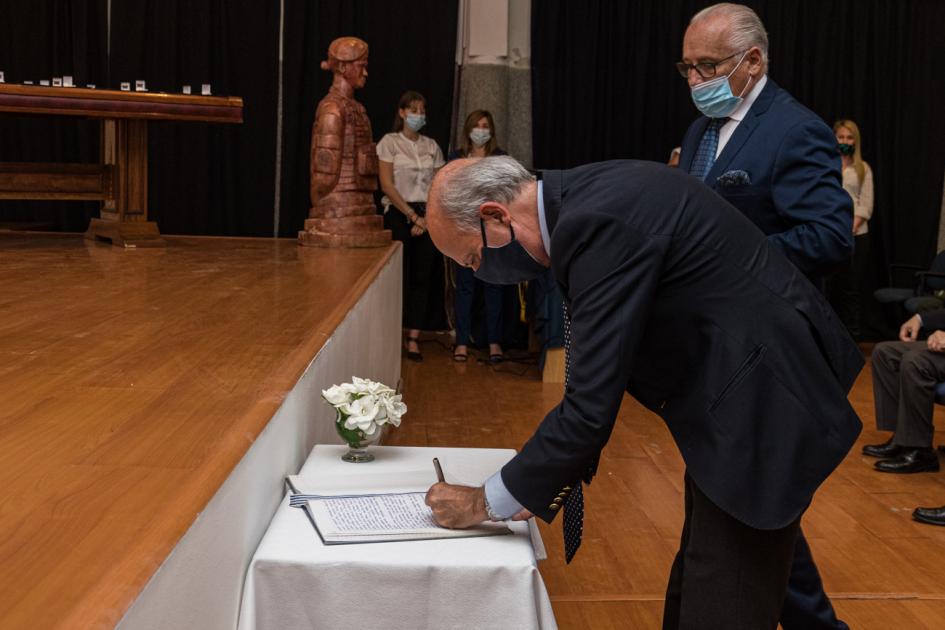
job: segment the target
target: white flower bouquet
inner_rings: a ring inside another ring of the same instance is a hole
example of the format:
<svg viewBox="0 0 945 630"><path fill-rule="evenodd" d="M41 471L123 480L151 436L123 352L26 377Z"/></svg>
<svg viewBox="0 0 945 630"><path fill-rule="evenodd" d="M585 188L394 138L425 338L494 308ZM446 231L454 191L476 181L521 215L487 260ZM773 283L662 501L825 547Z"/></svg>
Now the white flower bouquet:
<svg viewBox="0 0 945 630"><path fill-rule="evenodd" d="M364 447L380 436L380 427L389 424L398 427L408 407L402 402L402 396L389 387L381 383L352 376L352 382L335 385L321 392L323 397L337 412L336 429L352 450L342 458L348 461L370 461L373 457L363 452Z"/></svg>

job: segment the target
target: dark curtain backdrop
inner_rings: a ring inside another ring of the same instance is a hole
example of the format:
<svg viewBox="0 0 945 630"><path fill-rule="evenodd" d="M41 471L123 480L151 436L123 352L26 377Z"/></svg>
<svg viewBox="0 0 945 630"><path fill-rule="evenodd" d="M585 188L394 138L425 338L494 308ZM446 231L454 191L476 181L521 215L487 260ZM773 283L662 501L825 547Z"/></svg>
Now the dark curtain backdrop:
<svg viewBox="0 0 945 630"><path fill-rule="evenodd" d="M379 2L375 0L353 0L334 2L303 0L285 0L285 13L283 128L283 165L280 236L293 236L301 229L309 209L309 159L311 129L317 105L331 84L331 72L320 70L319 63L325 59L330 42L340 36L358 36L370 45L367 86L355 94L365 106L371 119L375 141L390 131L400 95L408 89L419 91L427 100L427 126L420 132L435 139L445 153L448 144L454 87L453 83L458 0L414 0L410 2Z"/></svg>
<svg viewBox="0 0 945 630"><path fill-rule="evenodd" d="M40 80L65 75L72 75L76 84L103 84L106 74L106 0L74 0L70 2L55 0L33 0L26 2L3 0L0 4L0 67L8 83L20 83L28 79L38 85ZM99 124L93 121L21 117L0 115L0 162L93 162L98 160ZM66 202L2 201L0 205L0 222L32 223L39 227L56 226L73 231L85 231L91 216L98 216L98 203Z"/></svg>
<svg viewBox="0 0 945 630"><path fill-rule="evenodd" d="M149 124L149 215L165 234L201 234L247 236L272 236L275 175L275 138L278 65L279 1L267 0L112 0L111 54L110 79L113 89L125 81L146 80L149 91L181 92L181 85L190 84L197 95L202 83L211 83L213 94L241 96L244 102L244 123L240 125L159 122Z"/></svg>
<svg viewBox="0 0 945 630"><path fill-rule="evenodd" d="M945 163L942 140L945 136L945 77L937 67L945 56L945 41L940 32L945 20L945 2L934 0L748 0L764 22L769 35L770 77L830 124L839 118L853 118L861 128L864 158L873 166L877 204L870 226L872 245L867 293L886 284L888 262L929 263L935 254ZM632 158L665 161L698 113L690 101L687 85L672 66L681 56L682 37L691 15L713 2L685 0L669 3L658 0L585 0L542 0L532 4L533 129L534 158L537 168L561 168L598 160ZM902 312L884 312L867 296L867 323L872 337L887 337L897 325Z"/></svg>

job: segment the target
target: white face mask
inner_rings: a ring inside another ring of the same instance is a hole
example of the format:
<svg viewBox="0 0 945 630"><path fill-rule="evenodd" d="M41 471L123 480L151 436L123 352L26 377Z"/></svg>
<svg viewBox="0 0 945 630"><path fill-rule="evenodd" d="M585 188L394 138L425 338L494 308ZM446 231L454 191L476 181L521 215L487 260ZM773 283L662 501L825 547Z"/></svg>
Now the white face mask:
<svg viewBox="0 0 945 630"><path fill-rule="evenodd" d="M491 133L489 129L481 128L475 128L470 131L469 136L474 145L481 146L488 142L491 138Z"/></svg>

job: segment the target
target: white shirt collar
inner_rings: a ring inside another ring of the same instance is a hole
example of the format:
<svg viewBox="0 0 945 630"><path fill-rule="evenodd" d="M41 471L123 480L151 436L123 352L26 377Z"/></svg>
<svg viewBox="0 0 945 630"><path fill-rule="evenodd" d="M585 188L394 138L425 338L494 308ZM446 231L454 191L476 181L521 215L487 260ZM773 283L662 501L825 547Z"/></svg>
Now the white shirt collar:
<svg viewBox="0 0 945 630"><path fill-rule="evenodd" d="M739 122L742 121L745 116L766 84L767 80L767 76L763 75L759 81L753 86L741 104L728 118Z"/></svg>
<svg viewBox="0 0 945 630"><path fill-rule="evenodd" d="M550 249L550 233L548 228L543 196L543 181L537 180L537 201L540 232L543 247L546 254L550 259L551 254Z"/></svg>

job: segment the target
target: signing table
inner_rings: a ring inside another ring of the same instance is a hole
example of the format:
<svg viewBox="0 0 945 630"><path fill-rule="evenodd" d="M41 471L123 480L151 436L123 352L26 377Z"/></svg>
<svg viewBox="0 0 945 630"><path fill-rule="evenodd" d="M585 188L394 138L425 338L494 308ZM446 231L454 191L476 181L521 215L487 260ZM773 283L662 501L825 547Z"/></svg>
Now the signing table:
<svg viewBox="0 0 945 630"><path fill-rule="evenodd" d="M250 564L244 588L238 630L334 629L343 627L396 629L505 628L521 630L556 628L550 601L535 561L545 556L535 524L511 523L512 535L471 538L325 546L303 511L289 506L287 495L274 517ZM339 459L348 447L317 445L300 471L299 478L323 488L350 492L359 487L379 490L435 482L432 458L437 456L443 467L447 482L479 485L514 455L513 450L403 447L370 447L377 460L366 464L349 464Z"/></svg>

